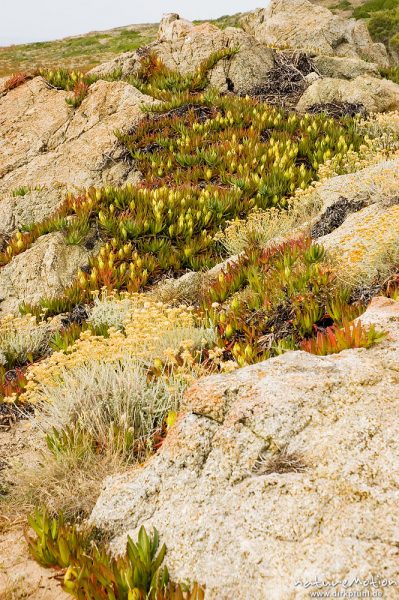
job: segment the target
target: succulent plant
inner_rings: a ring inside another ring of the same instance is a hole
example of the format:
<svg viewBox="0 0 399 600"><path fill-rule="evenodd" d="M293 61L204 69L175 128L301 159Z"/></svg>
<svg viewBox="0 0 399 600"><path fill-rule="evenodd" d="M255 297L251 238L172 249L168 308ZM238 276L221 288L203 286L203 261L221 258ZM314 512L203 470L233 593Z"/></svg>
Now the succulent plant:
<svg viewBox="0 0 399 600"><path fill-rule="evenodd" d="M197 584L188 586L170 581L168 570L163 564L166 553L166 545L160 547L159 534L155 528L150 536L142 525L140 529L137 542L128 537L125 555L115 558L106 550L104 544L96 545L93 541L93 530L66 523L63 516L51 517L45 508L36 510L28 519L30 527L35 531L35 538L26 533L30 553L35 560L45 567L57 567L62 569L63 575L62 588L67 592L79 600L204 600L204 589Z"/></svg>

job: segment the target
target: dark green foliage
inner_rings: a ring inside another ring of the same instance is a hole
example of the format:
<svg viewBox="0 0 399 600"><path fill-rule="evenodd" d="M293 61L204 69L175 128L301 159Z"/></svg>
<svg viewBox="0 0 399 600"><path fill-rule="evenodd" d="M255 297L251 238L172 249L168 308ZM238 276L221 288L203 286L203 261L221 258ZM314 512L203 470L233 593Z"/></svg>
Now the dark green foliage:
<svg viewBox="0 0 399 600"><path fill-rule="evenodd" d="M399 0L368 0L359 6L354 9L353 14L354 17L359 19L362 18L366 18L371 17L373 13L381 11L392 11L399 6Z"/></svg>
<svg viewBox="0 0 399 600"><path fill-rule="evenodd" d="M368 23L368 27L371 35L374 40L385 44L390 48L391 43L395 44L395 37L399 31L399 10L398 9L391 11L384 11L380 13L377 13L371 17Z"/></svg>
<svg viewBox="0 0 399 600"><path fill-rule="evenodd" d="M389 50L399 50L399 0L368 0L354 9L353 14L356 18L363 18L368 19L367 24L371 35L374 41L381 42L385 44Z"/></svg>

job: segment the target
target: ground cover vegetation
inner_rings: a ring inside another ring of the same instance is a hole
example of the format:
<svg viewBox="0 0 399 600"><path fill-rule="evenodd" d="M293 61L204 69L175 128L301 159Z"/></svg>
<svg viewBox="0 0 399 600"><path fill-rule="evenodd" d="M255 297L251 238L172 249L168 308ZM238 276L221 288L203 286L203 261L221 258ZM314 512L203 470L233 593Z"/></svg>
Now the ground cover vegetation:
<svg viewBox="0 0 399 600"><path fill-rule="evenodd" d="M42 564L60 568L64 588L77 598L188 598L203 599L203 590L195 584L185 587L172 583L162 566L165 549L158 550L158 536L141 530L137 544L129 540L125 557L112 558L101 541L91 544L94 534L78 524L89 514L98 495L103 477L141 462L160 448L178 415L181 397L189 383L203 374L231 370L296 348L322 355L356 347L367 348L383 338L384 333L353 321L365 310L367 302L356 293L356 286L342 280L335 259L311 238L311 220L320 207L314 196L317 179L355 171L375 159L397 151L395 118L386 124L381 117L367 120L349 116L297 115L252 98L221 94L208 88L208 72L217 62L234 54L234 49L212 55L194 74L183 77L169 70L151 52L145 58L140 72L128 81L160 102L147 108L146 117L130 131L116 133L124 158L143 174L140 183L119 188L90 189L68 197L56 214L40 223L21 228L1 248L0 265L5 266L47 232L61 231L69 244L99 245L100 249L61 296L42 299L37 305L21 305L21 315L0 321L0 396L3 404L34 408L31 464L14 464L2 497L5 506L31 511L40 505L29 521L36 535L27 537L32 554ZM192 306L171 306L158 300L152 290L164 280L193 272L204 273L225 259L223 267L207 277L207 284L191 292ZM61 70L41 71L51 85L70 91L72 111L83 101L93 80L82 74ZM377 288L394 297L398 294L398 257L392 253L389 269ZM381 272L369 264L371 288ZM9 84L12 88L26 80L20 75Z"/></svg>

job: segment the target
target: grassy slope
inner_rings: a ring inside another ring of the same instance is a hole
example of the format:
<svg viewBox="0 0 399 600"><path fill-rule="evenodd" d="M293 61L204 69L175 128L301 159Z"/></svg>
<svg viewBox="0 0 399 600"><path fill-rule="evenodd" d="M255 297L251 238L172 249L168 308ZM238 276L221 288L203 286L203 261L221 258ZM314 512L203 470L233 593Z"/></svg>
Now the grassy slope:
<svg viewBox="0 0 399 600"><path fill-rule="evenodd" d="M41 42L5 47L0 47L0 77L21 71L30 71L38 67L56 68L62 65L65 68L86 71L96 65L111 59L115 56L124 52L134 50L154 40L157 34L158 24L144 24L140 25L132 25L102 32L92 32L85 35L71 37L55 41ZM237 25L240 14L229 16L225 15L213 21L216 25L222 28Z"/></svg>
<svg viewBox="0 0 399 600"><path fill-rule="evenodd" d="M36 68L45 66L49 68L57 67L61 65L66 68L87 70L95 65L108 60L121 53L135 49L146 44L155 39L157 30L157 24L150 24L124 27L103 32L93 32L85 35L67 38L60 40L19 45L0 48L0 77L18 71L32 70Z"/></svg>

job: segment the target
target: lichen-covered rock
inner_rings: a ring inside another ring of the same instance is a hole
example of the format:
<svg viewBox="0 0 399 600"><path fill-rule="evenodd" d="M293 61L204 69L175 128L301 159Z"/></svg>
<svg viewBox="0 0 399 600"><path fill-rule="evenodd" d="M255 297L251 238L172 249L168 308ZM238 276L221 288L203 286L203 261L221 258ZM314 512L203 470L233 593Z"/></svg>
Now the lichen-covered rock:
<svg viewBox="0 0 399 600"><path fill-rule="evenodd" d="M355 172L329 178L316 186L315 193L315 201L320 204L322 213L335 204L343 197L352 202L362 202L365 206L373 203L388 205L395 202L395 198L398 199L399 181L399 158L393 158L388 160L382 160L373 165L366 167Z"/></svg>
<svg viewBox="0 0 399 600"><path fill-rule="evenodd" d="M340 264L339 271L341 277L353 283L353 279L365 282L370 281L375 277L377 282L383 276L384 268L390 269L389 255L399 240L399 158L383 161L353 173L331 178L317 186L315 192L315 201L322 207L313 224L312 236L334 255Z"/></svg>
<svg viewBox="0 0 399 600"><path fill-rule="evenodd" d="M297 105L297 109L301 112L305 112L315 106L334 103L348 103L358 105L362 105L367 112L372 113L394 111L399 109L399 85L389 80L366 76L360 76L348 81L343 79L329 78L322 78L317 80L308 87L300 99Z"/></svg>
<svg viewBox="0 0 399 600"><path fill-rule="evenodd" d="M392 158L388 160L381 160L375 164L348 174L332 177L323 182L317 186L315 191L316 201L320 203L322 212L333 206L343 197L351 202L364 204L362 206L368 206L372 204L376 204L383 208L389 207L393 204L398 204L399 199L398 195L399 185L399 158Z"/></svg>
<svg viewBox="0 0 399 600"><path fill-rule="evenodd" d="M234 91L238 93L246 93L263 84L268 73L274 66L273 52L258 41L252 36L239 29L230 27L222 30L211 24L207 23L196 26L174 14L164 16L159 29L158 40L146 49L156 53L166 66L183 74L193 73L200 64L211 56L215 52L226 49L237 49L237 53L233 56L220 61L210 72L210 84L223 91ZM136 74L140 68L144 56L143 49L133 53L126 53L107 63L93 69L91 73L101 76L108 75L116 70L121 68L123 75Z"/></svg>
<svg viewBox="0 0 399 600"><path fill-rule="evenodd" d="M379 70L377 65L357 58L349 58L324 55L321 55L313 57L312 61L321 77L325 77L346 79L350 80L360 76L366 75L378 78L380 78Z"/></svg>
<svg viewBox="0 0 399 600"><path fill-rule="evenodd" d="M111 531L114 536L112 547L117 552L124 549L127 533L136 535L139 525L156 526L168 547L168 564L174 577L195 580L207 585L207 599L212 600L296 599L309 597L309 589L299 582L313 581L322 575L325 580L342 580L348 577L366 578L371 573L382 573L388 578L399 580L398 548L399 524L397 516L399 473L398 467L399 437L397 415L399 408L399 303L382 298L374 302L362 319L366 322L375 322L389 332L387 340L368 350L349 350L333 356L319 357L301 352L293 352L226 375L212 376L199 381L188 391L183 408L184 413L170 432L161 450L144 465L121 476L108 479L91 517L92 522Z"/></svg>
<svg viewBox="0 0 399 600"><path fill-rule="evenodd" d="M340 277L349 281L356 280L361 284L374 276L377 280L380 272L380 279L388 266L387 276L389 274L391 262L389 256L397 247L399 240L399 204L386 207L378 204L373 204L349 215L340 226L318 240L325 248L335 255L340 265L339 269Z"/></svg>
<svg viewBox="0 0 399 600"><path fill-rule="evenodd" d="M364 22L335 15L327 8L312 3L307 0L272 0L267 8L259 9L246 15L241 21L242 27L262 43L278 47L287 47L294 50L301 49L306 49L322 54L364 59L376 63L381 66L388 66L389 61L385 46L373 42Z"/></svg>
<svg viewBox="0 0 399 600"><path fill-rule="evenodd" d="M18 308L22 302L36 303L43 297L50 297L60 294L67 286L71 284L79 268L87 265L90 255L86 249L76 245L67 245L62 233L54 233L43 236L28 250L12 259L12 261L0 270L0 314L18 313Z"/></svg>

